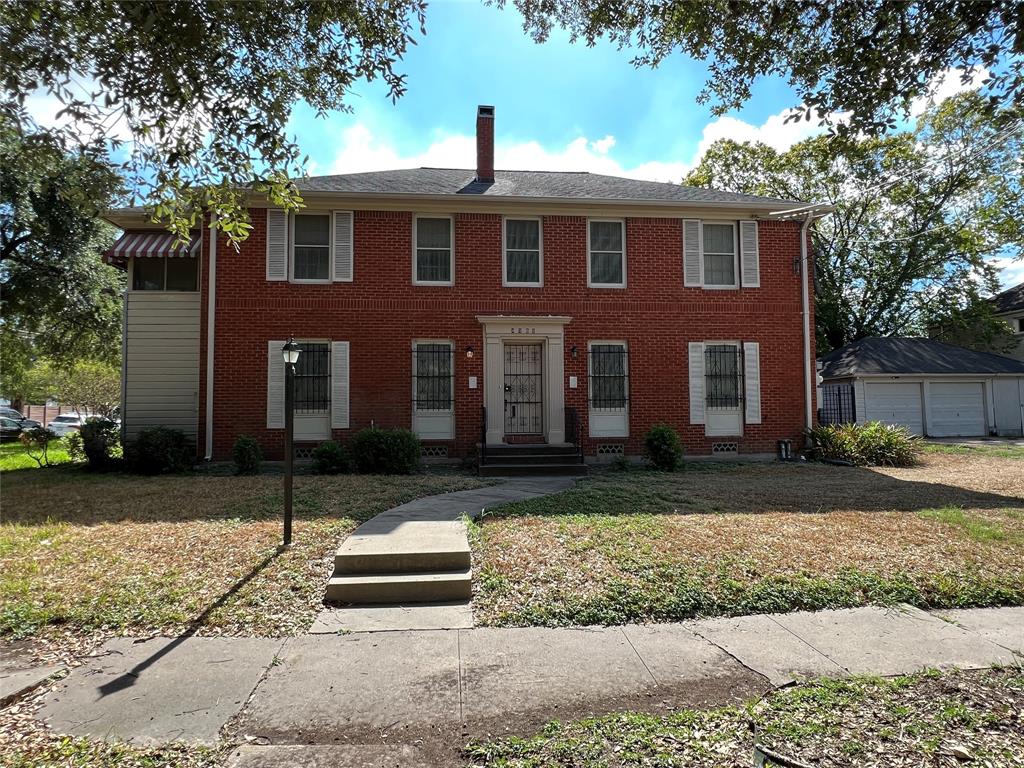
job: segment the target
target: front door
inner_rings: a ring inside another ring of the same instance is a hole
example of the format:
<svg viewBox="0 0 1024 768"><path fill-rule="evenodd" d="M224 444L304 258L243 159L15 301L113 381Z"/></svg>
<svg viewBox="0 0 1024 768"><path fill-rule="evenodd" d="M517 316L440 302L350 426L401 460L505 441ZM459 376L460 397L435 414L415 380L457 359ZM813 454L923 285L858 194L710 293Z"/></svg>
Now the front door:
<svg viewBox="0 0 1024 768"><path fill-rule="evenodd" d="M543 416L543 376L542 372L543 346L540 342L531 344L504 344L504 427L506 435L542 435L544 431Z"/></svg>

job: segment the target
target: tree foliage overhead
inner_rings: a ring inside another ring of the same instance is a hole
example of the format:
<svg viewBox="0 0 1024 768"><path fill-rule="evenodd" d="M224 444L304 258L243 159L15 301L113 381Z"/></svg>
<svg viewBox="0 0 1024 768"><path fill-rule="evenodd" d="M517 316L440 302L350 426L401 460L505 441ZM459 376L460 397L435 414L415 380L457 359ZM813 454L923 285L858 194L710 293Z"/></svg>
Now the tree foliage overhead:
<svg viewBox="0 0 1024 768"><path fill-rule="evenodd" d="M836 206L834 213L820 220L812 231L816 270L816 315L819 349L822 353L863 337L924 334L931 328L960 329L974 327L979 347L996 342L1000 331L980 296L998 289L998 274L990 259L995 256L1016 258L1024 255L1024 169L1020 161L1024 147L1021 131L1002 127L999 119L988 112L980 95L968 93L947 100L921 116L914 129L879 138L841 139L825 136L808 139L781 153L761 143L716 142L684 182L688 184Z"/></svg>
<svg viewBox="0 0 1024 768"><path fill-rule="evenodd" d="M636 65L656 66L678 51L708 62L710 77L700 99L713 101L716 115L740 108L751 96L752 83L761 76L783 76L798 93L806 119L849 112L849 120L835 126L841 132L876 134L895 127L897 115L905 111L911 100L932 95L943 72L958 67L965 78L983 69L991 73L986 87L993 104L1021 107L1024 97L1024 8L1013 0L774 0L768 3L725 0L511 0L524 16L524 26L538 42L545 40L556 25L592 46L602 36L622 46L637 46ZM494 0L502 6L509 0Z"/></svg>
<svg viewBox="0 0 1024 768"><path fill-rule="evenodd" d="M115 229L101 220L98 213L117 195L122 182L115 170L94 155L84 152L66 155L62 147L44 135L27 136L0 118L0 363L4 393L16 397L26 392L26 374L36 357L47 356L61 366L88 357L111 361L118 359L124 274L104 264L100 253L113 242Z"/></svg>
<svg viewBox="0 0 1024 768"><path fill-rule="evenodd" d="M21 0L0 5L0 39L4 40L0 74L6 98L1 110L24 127L32 123L25 109L26 98L41 89L59 99L71 123L47 131L67 148L127 140L125 168L134 188L158 217L185 239L204 209L218 213L222 230L233 240L244 239L250 229L243 202L245 186L266 192L276 204L292 207L301 200L286 179L303 174L300 150L285 132L294 103L303 99L319 113L347 109L345 98L355 81L383 78L393 98L403 94L406 81L394 68L411 41L413 21L423 30L425 0L277 0L270 2L64 0Z"/></svg>

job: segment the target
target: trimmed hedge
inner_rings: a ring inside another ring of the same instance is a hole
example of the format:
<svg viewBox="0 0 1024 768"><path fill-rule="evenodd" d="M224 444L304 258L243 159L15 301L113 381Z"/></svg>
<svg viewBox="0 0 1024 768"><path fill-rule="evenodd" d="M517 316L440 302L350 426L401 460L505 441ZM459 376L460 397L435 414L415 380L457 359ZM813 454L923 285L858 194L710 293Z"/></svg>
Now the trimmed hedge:
<svg viewBox="0 0 1024 768"><path fill-rule="evenodd" d="M808 431L810 445L809 456L814 460L847 462L857 466L911 466L915 464L919 441L905 427L885 424L877 421L860 424L819 425Z"/></svg>
<svg viewBox="0 0 1024 768"><path fill-rule="evenodd" d="M351 468L351 462L348 453L344 447L335 441L327 441L318 445L312 452L312 464L315 472L323 475L342 474L349 472Z"/></svg>
<svg viewBox="0 0 1024 768"><path fill-rule="evenodd" d="M128 455L130 467L137 473L151 475L184 472L192 467L195 457L195 446L181 430L160 426L142 430L131 445Z"/></svg>
<svg viewBox="0 0 1024 768"><path fill-rule="evenodd" d="M409 474L418 467L421 455L421 442L414 433L403 428L383 429L372 427L360 431L353 437L349 446L353 462L360 473L369 474Z"/></svg>
<svg viewBox="0 0 1024 768"><path fill-rule="evenodd" d="M81 449L89 468L93 470L101 470L108 469L116 463L117 455L120 450L120 428L115 422L108 420L86 421L76 433L81 441Z"/></svg>
<svg viewBox="0 0 1024 768"><path fill-rule="evenodd" d="M232 450L232 455L237 475L253 475L259 472L263 457L261 447L255 438L241 434L235 441Z"/></svg>

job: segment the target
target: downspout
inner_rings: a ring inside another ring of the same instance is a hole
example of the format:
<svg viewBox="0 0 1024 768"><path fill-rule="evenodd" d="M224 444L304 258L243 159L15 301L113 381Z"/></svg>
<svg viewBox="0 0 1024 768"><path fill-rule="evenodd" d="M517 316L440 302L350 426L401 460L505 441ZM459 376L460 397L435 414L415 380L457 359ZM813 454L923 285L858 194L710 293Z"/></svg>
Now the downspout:
<svg viewBox="0 0 1024 768"><path fill-rule="evenodd" d="M206 371L206 392L205 461L211 461L213 452L213 405L214 383L214 351L215 329L216 281L216 254L217 232L216 224L217 216L215 212L211 216L209 259L209 284L208 289Z"/></svg>
<svg viewBox="0 0 1024 768"><path fill-rule="evenodd" d="M121 369L120 373L121 389L119 406L120 410L120 438L122 447L125 443L127 418L126 406L128 349L127 343L128 325L128 314L129 308L128 295L131 285L132 275L128 273L132 265L129 263L126 267L127 280L122 299L122 329L121 352ZM44 405L44 419L45 417L45 403Z"/></svg>
<svg viewBox="0 0 1024 768"><path fill-rule="evenodd" d="M802 323L803 345L804 387L805 411L805 425L808 430L813 429L814 419L812 404L812 389L815 370L811 360L810 317L809 297L808 236L810 225L816 217L812 210L807 215L801 228L800 240L801 256Z"/></svg>

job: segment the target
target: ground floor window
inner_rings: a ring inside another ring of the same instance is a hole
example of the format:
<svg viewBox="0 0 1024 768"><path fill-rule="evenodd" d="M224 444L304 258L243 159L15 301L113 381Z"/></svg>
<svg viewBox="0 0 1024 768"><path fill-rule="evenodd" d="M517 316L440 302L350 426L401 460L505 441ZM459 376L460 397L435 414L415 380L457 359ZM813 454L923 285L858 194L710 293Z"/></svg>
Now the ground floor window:
<svg viewBox="0 0 1024 768"><path fill-rule="evenodd" d="M416 344L413 351L414 406L417 411L450 411L453 406L453 348L450 342L429 342Z"/></svg>
<svg viewBox="0 0 1024 768"><path fill-rule="evenodd" d="M300 415L326 414L330 407L330 344L325 342L300 342L301 353L295 367L294 389L295 395L295 414Z"/></svg>
<svg viewBox="0 0 1024 768"><path fill-rule="evenodd" d="M732 409L739 408L742 397L742 348L737 344L718 343L705 345L704 358L706 404L709 409Z"/></svg>
<svg viewBox="0 0 1024 768"><path fill-rule="evenodd" d="M589 347L588 378L590 436L595 437L623 437L628 435L629 370L627 345L623 342L592 342Z"/></svg>

